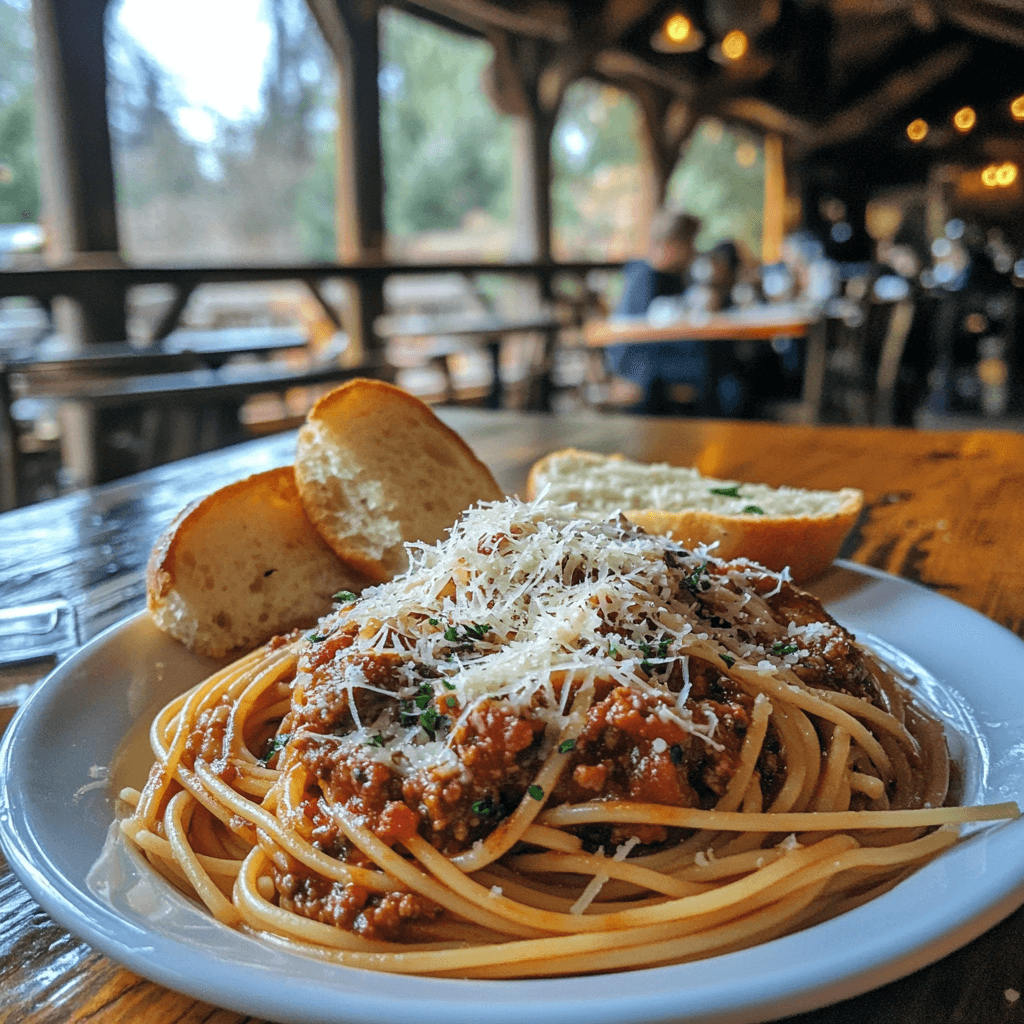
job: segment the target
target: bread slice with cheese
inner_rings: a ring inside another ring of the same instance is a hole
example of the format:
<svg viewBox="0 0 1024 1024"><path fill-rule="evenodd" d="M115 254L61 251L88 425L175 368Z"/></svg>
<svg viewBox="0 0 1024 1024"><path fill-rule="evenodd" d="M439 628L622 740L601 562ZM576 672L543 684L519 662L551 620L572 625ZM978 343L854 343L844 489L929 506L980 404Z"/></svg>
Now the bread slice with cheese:
<svg viewBox="0 0 1024 1024"><path fill-rule="evenodd" d="M541 494L559 504L576 503L582 512L604 516L620 512L647 532L671 536L687 546L716 543L715 556L727 559L744 557L779 572L788 565L795 580L806 580L818 574L832 562L863 507L863 492L849 487L838 491L817 491L703 477L696 469L662 464L639 464L616 454L611 456L569 449L552 453L535 463L528 477L527 494L532 498Z"/></svg>
<svg viewBox="0 0 1024 1024"><path fill-rule="evenodd" d="M147 604L155 623L194 651L214 658L251 649L278 634L311 625L332 608L332 596L344 591L359 592L367 581L356 571L344 564L320 536L303 511L292 466L266 471L225 487L186 507L156 542L147 569Z"/></svg>
<svg viewBox="0 0 1024 1024"><path fill-rule="evenodd" d="M373 582L384 582L403 571L408 563L404 543L414 541L433 543L443 538L462 512L478 501L499 500L505 496L487 468L456 433L442 423L426 404L395 386L376 380L354 379L321 398L311 409L297 439L296 479L307 514L330 546L345 561L366 574Z"/></svg>

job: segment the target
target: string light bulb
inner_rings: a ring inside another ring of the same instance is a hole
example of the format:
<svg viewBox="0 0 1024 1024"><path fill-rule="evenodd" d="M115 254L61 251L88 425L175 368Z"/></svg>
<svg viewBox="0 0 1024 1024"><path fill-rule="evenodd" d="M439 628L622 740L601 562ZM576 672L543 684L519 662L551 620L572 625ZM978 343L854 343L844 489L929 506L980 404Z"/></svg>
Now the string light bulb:
<svg viewBox="0 0 1024 1024"><path fill-rule="evenodd" d="M967 105L957 110L953 117L953 123L956 129L962 133L967 133L976 125L977 117L975 110Z"/></svg>
<svg viewBox="0 0 1024 1024"><path fill-rule="evenodd" d="M918 118L909 123L906 129L907 137L913 142L917 143L923 141L927 135L929 130L929 125L923 118Z"/></svg>
<svg viewBox="0 0 1024 1024"><path fill-rule="evenodd" d="M1018 166L1012 162L1007 161L996 168L995 174L996 184L1001 187L1008 187L1012 185L1016 179L1018 174Z"/></svg>
<svg viewBox="0 0 1024 1024"><path fill-rule="evenodd" d="M1020 95L1011 101L1010 106L1011 115L1017 120L1024 120L1024 95Z"/></svg>
<svg viewBox="0 0 1024 1024"><path fill-rule="evenodd" d="M985 188L1007 188L1013 185L1017 179L1019 172L1018 166L1011 160L998 165L992 164L984 168L981 173L981 181Z"/></svg>
<svg viewBox="0 0 1024 1024"><path fill-rule="evenodd" d="M664 26L664 33L669 42L677 45L684 44L689 38L693 29L692 22L684 15L676 13L667 19Z"/></svg>
<svg viewBox="0 0 1024 1024"><path fill-rule="evenodd" d="M704 41L704 36L687 15L677 11L667 17L661 26L651 37L651 47L660 52L669 53L690 52L700 48Z"/></svg>
<svg viewBox="0 0 1024 1024"><path fill-rule="evenodd" d="M721 42L721 49L724 56L730 60L736 61L742 58L747 52L749 45L748 37L743 31L736 29L727 33Z"/></svg>

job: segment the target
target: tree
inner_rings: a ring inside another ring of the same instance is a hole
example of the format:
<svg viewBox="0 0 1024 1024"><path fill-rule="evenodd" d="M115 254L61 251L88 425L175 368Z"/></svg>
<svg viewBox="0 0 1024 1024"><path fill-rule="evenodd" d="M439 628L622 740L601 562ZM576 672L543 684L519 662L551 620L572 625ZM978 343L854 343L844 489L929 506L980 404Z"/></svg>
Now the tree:
<svg viewBox="0 0 1024 1024"><path fill-rule="evenodd" d="M510 208L512 135L509 120L498 115L483 91L482 76L494 53L488 44L463 38L396 10L383 11L381 88L382 92L382 138L386 192L386 222L391 235L406 235L426 230L458 228L469 211L484 210L497 220L506 220Z"/></svg>
<svg viewBox="0 0 1024 1024"><path fill-rule="evenodd" d="M743 241L755 255L761 251L764 183L763 144L745 132L727 127L715 119L700 125L669 181L669 202L702 217L704 227L700 240L702 248L726 239Z"/></svg>
<svg viewBox="0 0 1024 1024"><path fill-rule="evenodd" d="M33 83L34 79L33 38L28 4L17 0L0 0L0 223L37 222L40 217L40 193L38 160L34 126Z"/></svg>

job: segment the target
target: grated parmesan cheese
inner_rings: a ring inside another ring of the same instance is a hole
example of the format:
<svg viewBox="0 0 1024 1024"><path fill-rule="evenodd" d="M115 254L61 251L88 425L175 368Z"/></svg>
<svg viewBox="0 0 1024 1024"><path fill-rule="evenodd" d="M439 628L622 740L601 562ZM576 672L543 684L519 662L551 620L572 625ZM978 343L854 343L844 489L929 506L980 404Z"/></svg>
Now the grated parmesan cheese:
<svg viewBox="0 0 1024 1024"><path fill-rule="evenodd" d="M435 545L407 545L409 568L403 576L373 589L322 619L312 637L327 638L342 630L354 634L352 647L339 647L332 661L310 664L318 639L309 639L296 676L304 700L327 711L344 693L356 724L351 734L328 737L404 774L431 767L458 766L448 742L485 698L502 700L544 721L549 749L579 712L566 708L571 682L583 693L600 679L660 699L655 713L713 749L723 749L715 736L719 721L709 707L690 700L690 655L697 651L705 661L761 671L784 671L794 660L773 655L770 646L751 642L752 629L780 639L794 634L792 624L774 622L763 591L776 592L788 577L749 563L721 562L707 548L685 549L669 539L645 534L621 518L596 519L541 499L528 504L511 499L473 507L452 529L448 539ZM397 659L398 693L374 687L353 655L360 652ZM414 713L395 714L393 699L371 722L358 715L356 691L394 696ZM669 693L666 682L675 665L683 681L681 693ZM419 715L429 706L442 724L424 728Z"/></svg>

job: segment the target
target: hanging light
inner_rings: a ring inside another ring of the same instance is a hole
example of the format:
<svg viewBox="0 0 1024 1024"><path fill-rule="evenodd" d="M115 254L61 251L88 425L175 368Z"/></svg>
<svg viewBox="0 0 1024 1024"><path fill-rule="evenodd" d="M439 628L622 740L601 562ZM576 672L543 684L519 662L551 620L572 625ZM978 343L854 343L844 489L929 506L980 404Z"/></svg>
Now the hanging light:
<svg viewBox="0 0 1024 1024"><path fill-rule="evenodd" d="M743 31L736 29L727 33L721 42L721 50L723 55L730 60L736 61L740 59L747 53L749 46L749 41L747 36Z"/></svg>
<svg viewBox="0 0 1024 1024"><path fill-rule="evenodd" d="M1001 187L1008 187L1012 185L1018 176L1018 167L1014 162L1007 161L997 167L995 171L995 176L996 184Z"/></svg>
<svg viewBox="0 0 1024 1024"><path fill-rule="evenodd" d="M1010 104L1010 110L1013 117L1017 120L1024 120L1024 95L1021 95L1012 100Z"/></svg>
<svg viewBox="0 0 1024 1024"><path fill-rule="evenodd" d="M917 143L923 141L927 135L929 130L929 125L924 119L918 118L907 124L906 132L909 139L913 142Z"/></svg>
<svg viewBox="0 0 1024 1024"><path fill-rule="evenodd" d="M995 188L998 184L996 176L998 169L995 165L989 165L982 170L981 175L982 184L987 188Z"/></svg>
<svg viewBox="0 0 1024 1024"><path fill-rule="evenodd" d="M669 15L651 38L651 47L660 52L671 53L693 52L704 44L704 36L687 15L677 11Z"/></svg>
<svg viewBox="0 0 1024 1024"><path fill-rule="evenodd" d="M956 129L962 133L967 133L975 126L977 118L975 110L967 105L957 110L953 117L953 123Z"/></svg>

